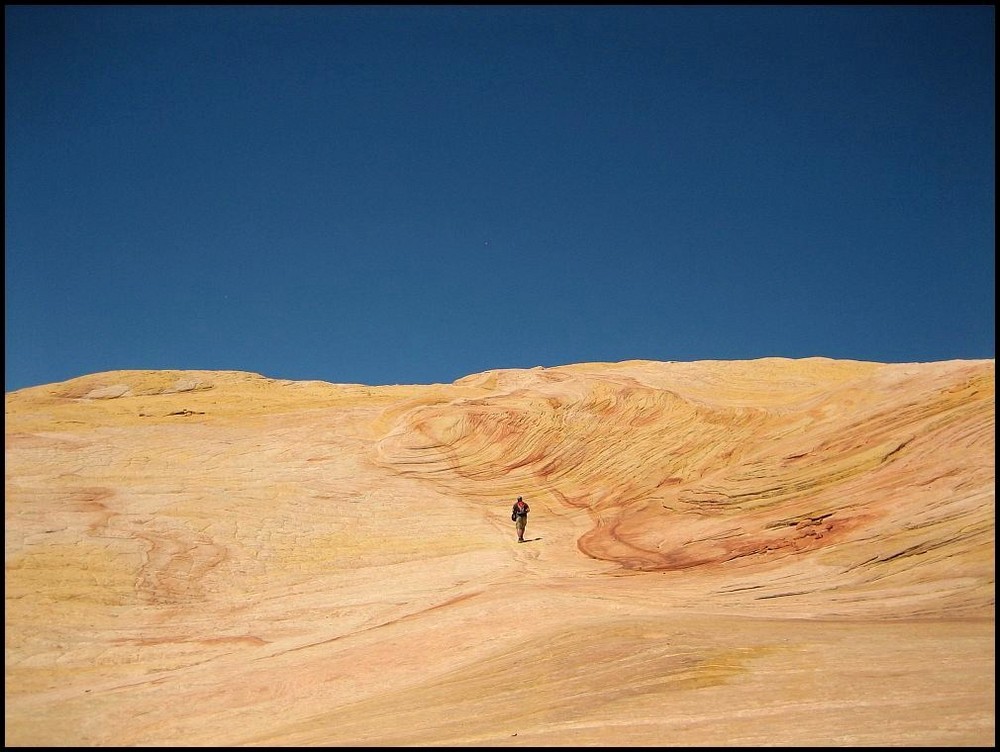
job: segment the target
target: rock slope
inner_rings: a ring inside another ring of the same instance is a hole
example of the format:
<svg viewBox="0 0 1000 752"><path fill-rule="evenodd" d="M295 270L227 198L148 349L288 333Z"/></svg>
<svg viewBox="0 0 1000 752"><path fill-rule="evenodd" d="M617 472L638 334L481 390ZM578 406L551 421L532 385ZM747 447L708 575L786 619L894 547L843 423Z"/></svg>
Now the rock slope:
<svg viewBox="0 0 1000 752"><path fill-rule="evenodd" d="M481 373L447 384L372 387L278 380L241 372L121 370L5 394L5 739L7 746L937 746L994 745L995 380L993 360L901 364L770 358L750 361L598 363ZM518 494L531 504L526 543L517 544L509 512Z"/></svg>

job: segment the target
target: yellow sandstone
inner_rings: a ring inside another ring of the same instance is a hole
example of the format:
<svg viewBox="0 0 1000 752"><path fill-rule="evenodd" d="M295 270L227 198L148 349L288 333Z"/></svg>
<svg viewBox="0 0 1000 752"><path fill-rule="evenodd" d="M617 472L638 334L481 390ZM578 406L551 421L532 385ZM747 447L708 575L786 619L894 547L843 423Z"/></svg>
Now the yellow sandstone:
<svg viewBox="0 0 1000 752"><path fill-rule="evenodd" d="M278 380L248 372L118 370L5 394L5 743L9 746L991 746L995 744L995 381L993 360L892 364L837 360L769 358L749 361L597 363L481 373L447 384L378 387ZM525 543L518 545L509 509L519 494L531 505Z"/></svg>

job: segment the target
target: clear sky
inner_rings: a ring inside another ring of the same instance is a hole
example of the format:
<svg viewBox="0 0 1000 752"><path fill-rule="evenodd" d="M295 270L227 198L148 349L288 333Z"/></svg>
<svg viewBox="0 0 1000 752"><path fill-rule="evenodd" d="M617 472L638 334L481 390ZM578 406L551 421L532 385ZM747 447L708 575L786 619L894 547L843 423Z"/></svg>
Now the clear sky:
<svg viewBox="0 0 1000 752"><path fill-rule="evenodd" d="M117 369L246 370L272 378L376 385L445 383L484 370L640 359L693 361L819 356L887 363L995 357L995 6L432 5L422 6L6 6L5 15L5 392Z"/></svg>

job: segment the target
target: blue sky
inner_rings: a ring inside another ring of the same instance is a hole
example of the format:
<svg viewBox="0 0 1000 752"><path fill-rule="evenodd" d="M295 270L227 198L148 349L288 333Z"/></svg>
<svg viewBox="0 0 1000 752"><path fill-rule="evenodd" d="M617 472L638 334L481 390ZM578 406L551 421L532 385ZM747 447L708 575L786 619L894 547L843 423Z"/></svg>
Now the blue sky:
<svg viewBox="0 0 1000 752"><path fill-rule="evenodd" d="M5 392L116 369L246 370L274 378L377 385L446 383L483 370L639 359L688 361L820 356L886 363L995 357L995 6L490 6L7 6L5 10Z"/></svg>

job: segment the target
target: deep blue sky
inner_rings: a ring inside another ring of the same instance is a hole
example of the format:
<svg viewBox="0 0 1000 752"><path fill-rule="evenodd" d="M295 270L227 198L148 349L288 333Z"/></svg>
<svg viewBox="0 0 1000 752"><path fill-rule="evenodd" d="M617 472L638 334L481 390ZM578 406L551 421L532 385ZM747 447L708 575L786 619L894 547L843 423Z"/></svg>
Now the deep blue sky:
<svg viewBox="0 0 1000 752"><path fill-rule="evenodd" d="M484 370L599 361L829 357L890 363L995 357L995 6L7 6L5 10L5 391L116 369L246 370L277 378L377 385L444 383Z"/></svg>

